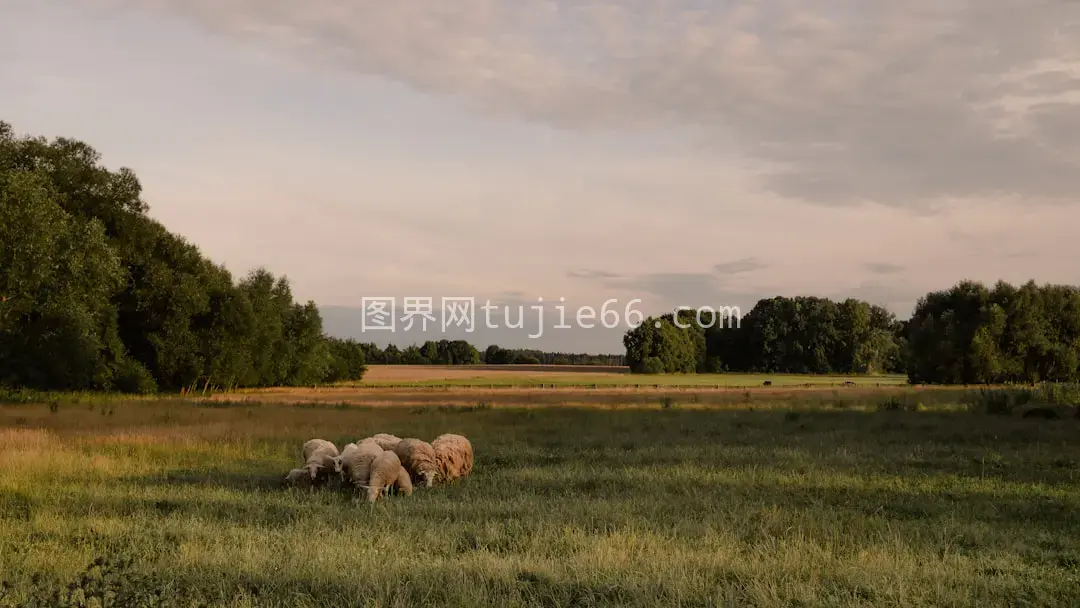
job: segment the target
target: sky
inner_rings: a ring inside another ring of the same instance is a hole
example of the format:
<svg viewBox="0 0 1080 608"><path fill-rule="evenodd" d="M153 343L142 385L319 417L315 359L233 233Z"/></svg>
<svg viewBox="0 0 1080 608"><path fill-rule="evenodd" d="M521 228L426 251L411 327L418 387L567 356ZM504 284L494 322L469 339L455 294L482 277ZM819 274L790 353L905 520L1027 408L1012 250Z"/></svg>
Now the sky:
<svg viewBox="0 0 1080 608"><path fill-rule="evenodd" d="M110 168L131 167L139 177L152 215L240 277L260 265L289 278L296 297L326 306L328 332L399 346L438 336L362 330L362 297L394 297L399 318L407 296L432 297L437 321L441 297L469 297L526 308L563 299L570 326L579 307L611 304L624 324L626 305L651 315L681 307L739 306L744 315L760 297L805 295L865 299L907 318L921 295L965 280L1078 284L1080 198L1080 1L1046 0L858 0L458 0L454 2L351 0L0 0L0 117L21 134L76 137L94 145ZM546 332L541 340L496 323L507 346L621 353L624 328Z"/></svg>

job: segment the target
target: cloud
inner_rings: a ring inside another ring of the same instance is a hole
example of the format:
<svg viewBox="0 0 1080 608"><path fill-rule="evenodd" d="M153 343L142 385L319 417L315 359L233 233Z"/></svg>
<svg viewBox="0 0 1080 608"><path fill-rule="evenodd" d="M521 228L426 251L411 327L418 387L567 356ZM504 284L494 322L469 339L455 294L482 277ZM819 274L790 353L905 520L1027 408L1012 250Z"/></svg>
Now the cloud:
<svg viewBox="0 0 1080 608"><path fill-rule="evenodd" d="M1080 3L1061 0L912 0L894 3L847 0L768 0L704 3L691 0L535 0L461 0L451 3L405 0L389 3L372 0L65 0L108 10L144 9L182 17L220 35L355 74L389 79L422 91L452 97L481 112L506 114L566 129L680 129L696 134L702 146L734 147L755 159L761 185L783 196L823 204L876 202L892 206L926 208L936 201L1021 195L1032 201L1080 202Z"/></svg>
<svg viewBox="0 0 1080 608"><path fill-rule="evenodd" d="M720 274L731 275L749 272L756 270L767 268L767 265L752 257L748 257L728 262L717 264L713 267L714 271Z"/></svg>
<svg viewBox="0 0 1080 608"><path fill-rule="evenodd" d="M589 276L579 276L597 283L604 289L620 291L642 300L644 308L652 312L668 312L675 306L709 306L732 305L732 298L739 298L738 306L745 303L745 292L729 289L724 277L717 273L683 272L656 272L628 275L599 271L590 271ZM726 274L732 274L756 268L749 259L732 262L734 270Z"/></svg>
<svg viewBox="0 0 1080 608"><path fill-rule="evenodd" d="M902 266L884 262L870 262L863 265L865 269L874 274L884 275L885 274L894 274L902 272L906 269Z"/></svg>
<svg viewBox="0 0 1080 608"><path fill-rule="evenodd" d="M595 280L600 279L617 279L622 278L622 275L602 270L584 269L578 270L569 270L567 273L568 278L591 279Z"/></svg>

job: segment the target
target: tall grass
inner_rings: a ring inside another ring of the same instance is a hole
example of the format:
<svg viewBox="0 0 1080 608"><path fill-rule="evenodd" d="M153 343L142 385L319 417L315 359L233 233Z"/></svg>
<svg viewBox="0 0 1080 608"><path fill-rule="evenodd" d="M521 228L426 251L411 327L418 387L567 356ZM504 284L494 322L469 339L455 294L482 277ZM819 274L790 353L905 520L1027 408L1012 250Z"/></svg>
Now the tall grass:
<svg viewBox="0 0 1080 608"><path fill-rule="evenodd" d="M991 414L1008 415L1025 406L1056 406L1073 407L1080 406L1080 383L1060 383L1054 382L1041 384L1031 387L981 388L977 391L968 391L961 401L972 410Z"/></svg>
<svg viewBox="0 0 1080 608"><path fill-rule="evenodd" d="M0 572L9 606L61 605L66 596L116 596L125 606L679 606L730 605L765 606L955 606L1080 605L1080 451L1077 421L1034 422L1014 417L972 415L945 404L879 414L810 401L798 407L667 408L653 396L652 409L445 407L366 408L336 403L293 405L163 399L72 404L28 403L0 407ZM302 441L321 436L341 444L378 432L430 439L444 431L466 434L476 447L475 473L455 485L424 489L368 506L346 490L297 491L279 486L285 472L299 464Z"/></svg>

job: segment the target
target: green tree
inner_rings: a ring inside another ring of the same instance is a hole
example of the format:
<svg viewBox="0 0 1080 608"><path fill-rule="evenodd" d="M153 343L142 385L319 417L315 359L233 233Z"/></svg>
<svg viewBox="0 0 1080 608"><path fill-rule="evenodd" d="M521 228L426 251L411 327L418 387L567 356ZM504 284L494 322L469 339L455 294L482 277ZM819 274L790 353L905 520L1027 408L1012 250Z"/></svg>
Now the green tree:
<svg viewBox="0 0 1080 608"><path fill-rule="evenodd" d="M41 170L0 170L0 382L39 388L73 389L110 388L115 364L125 357L107 299L121 288L123 277L118 257L108 248L102 222L71 217L57 202L59 195Z"/></svg>
<svg viewBox="0 0 1080 608"><path fill-rule="evenodd" d="M127 168L111 171L100 164L100 154L86 143L64 138L16 137L10 125L0 122L0 383L41 388L95 388L141 392L211 383L218 386L266 386L316 383L346 372L355 377L357 369L351 349L334 348L324 333L316 305L295 303L287 281L259 268L238 285L226 270L205 258L197 248L149 217L137 177Z"/></svg>

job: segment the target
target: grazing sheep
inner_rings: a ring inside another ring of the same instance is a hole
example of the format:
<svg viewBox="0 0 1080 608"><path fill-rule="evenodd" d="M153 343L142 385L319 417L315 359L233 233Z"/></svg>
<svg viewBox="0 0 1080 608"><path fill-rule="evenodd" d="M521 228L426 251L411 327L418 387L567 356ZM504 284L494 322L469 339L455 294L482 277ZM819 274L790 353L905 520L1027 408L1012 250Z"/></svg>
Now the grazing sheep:
<svg viewBox="0 0 1080 608"><path fill-rule="evenodd" d="M374 441L362 441L356 445L356 449L350 451L341 461L341 474L343 480L358 488L365 488L368 484L372 464L376 458L385 453Z"/></svg>
<svg viewBox="0 0 1080 608"><path fill-rule="evenodd" d="M370 466L370 474L366 489L367 502L375 502L380 495L387 493L393 487L398 487L405 495L412 495L412 485L407 471L402 467L401 462L396 453L390 450L385 450L373 460Z"/></svg>
<svg viewBox="0 0 1080 608"><path fill-rule="evenodd" d="M436 438L431 444L434 450L441 480L445 482L451 482L469 475L472 469L474 456L473 449L468 439L463 436L454 434L443 434Z"/></svg>
<svg viewBox="0 0 1080 608"><path fill-rule="evenodd" d="M334 443L321 439L311 439L303 445L303 456L305 460L304 468L309 470L312 481L323 481L327 479L330 472L334 467L334 457L340 455Z"/></svg>
<svg viewBox="0 0 1080 608"><path fill-rule="evenodd" d="M343 463L347 455L350 454L358 449L358 445L355 443L349 443L344 446L339 454L332 459L334 472L340 475L344 478Z"/></svg>
<svg viewBox="0 0 1080 608"><path fill-rule="evenodd" d="M398 443L394 450L412 481L418 484L422 482L425 487L431 487L435 481L439 468L437 463L435 451L431 444L420 439L414 438L405 438Z"/></svg>
<svg viewBox="0 0 1080 608"><path fill-rule="evenodd" d="M373 440L384 450L393 450L402 439L390 434L380 433L368 438Z"/></svg>
<svg viewBox="0 0 1080 608"><path fill-rule="evenodd" d="M400 492L407 496L411 495L414 487L410 476L407 470L403 467L401 467L398 473L398 477L393 486Z"/></svg>
<svg viewBox="0 0 1080 608"><path fill-rule="evenodd" d="M293 469L288 473L284 479L283 484L287 486L295 487L310 488L312 487L312 479L307 468L299 468L297 469Z"/></svg>
<svg viewBox="0 0 1080 608"><path fill-rule="evenodd" d="M309 459L316 451L325 450L332 450L336 456L338 451L336 447L332 442L322 439L311 439L305 443L302 450L305 461Z"/></svg>

